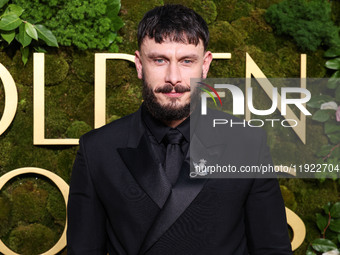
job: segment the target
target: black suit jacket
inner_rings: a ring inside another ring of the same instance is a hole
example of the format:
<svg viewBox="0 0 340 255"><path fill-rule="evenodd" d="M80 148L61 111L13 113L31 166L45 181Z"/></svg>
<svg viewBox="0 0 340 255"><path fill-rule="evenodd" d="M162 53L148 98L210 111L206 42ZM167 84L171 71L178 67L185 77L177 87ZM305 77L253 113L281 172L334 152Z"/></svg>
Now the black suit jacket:
<svg viewBox="0 0 340 255"><path fill-rule="evenodd" d="M189 177L189 157L185 159L178 181L173 188L169 182L161 165L156 162L141 119L141 109L135 113L86 134L80 138L80 147L75 162L71 180L68 207L68 254L94 255L98 254L141 255L209 255L237 255L252 254L267 255L292 254L288 234L283 202L277 179L194 179ZM217 131L213 129L209 132L198 129L191 142L202 149L206 147L206 152L233 165L248 165L271 162L264 132L256 128L230 128ZM198 121L210 121L211 115ZM217 117L223 117L218 112Z"/></svg>

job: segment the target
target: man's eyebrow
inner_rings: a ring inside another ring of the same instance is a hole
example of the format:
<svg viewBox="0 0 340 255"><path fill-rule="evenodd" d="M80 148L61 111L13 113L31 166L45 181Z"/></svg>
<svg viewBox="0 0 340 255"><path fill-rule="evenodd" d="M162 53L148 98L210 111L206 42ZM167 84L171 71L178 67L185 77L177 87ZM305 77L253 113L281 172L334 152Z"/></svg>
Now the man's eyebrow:
<svg viewBox="0 0 340 255"><path fill-rule="evenodd" d="M194 59L195 60L199 58L200 57L196 54L188 54L190 55L185 55L180 58L183 59Z"/></svg>
<svg viewBox="0 0 340 255"><path fill-rule="evenodd" d="M168 57L165 55L161 53L154 53L152 52L147 54L147 57L151 59L159 58L163 58L167 59ZM188 54L190 55L185 55L181 56L180 60L181 59L193 59L195 60L199 58L200 57L196 54Z"/></svg>
<svg viewBox="0 0 340 255"><path fill-rule="evenodd" d="M164 54L151 52L151 53L146 54L147 57L151 59L158 58L167 58Z"/></svg>

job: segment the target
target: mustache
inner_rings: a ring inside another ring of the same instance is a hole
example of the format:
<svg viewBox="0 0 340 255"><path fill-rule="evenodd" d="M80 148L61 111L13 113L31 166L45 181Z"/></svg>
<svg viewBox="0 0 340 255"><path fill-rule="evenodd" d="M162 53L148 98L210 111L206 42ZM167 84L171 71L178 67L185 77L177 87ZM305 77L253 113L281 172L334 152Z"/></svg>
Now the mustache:
<svg viewBox="0 0 340 255"><path fill-rule="evenodd" d="M178 93L190 92L190 87L187 87L180 84L175 86L174 86L170 84L165 84L165 85L156 89L155 90L156 93L169 93L173 91L173 88L177 94Z"/></svg>

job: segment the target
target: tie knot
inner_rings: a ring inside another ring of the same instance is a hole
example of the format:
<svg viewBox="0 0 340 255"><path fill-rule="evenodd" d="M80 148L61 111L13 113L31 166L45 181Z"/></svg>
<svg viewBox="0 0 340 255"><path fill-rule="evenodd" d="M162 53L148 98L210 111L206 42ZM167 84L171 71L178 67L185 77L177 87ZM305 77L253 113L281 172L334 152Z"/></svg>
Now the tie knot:
<svg viewBox="0 0 340 255"><path fill-rule="evenodd" d="M181 144L184 138L184 137L181 132L180 132L176 129L170 129L166 135L165 134L164 140L166 144Z"/></svg>

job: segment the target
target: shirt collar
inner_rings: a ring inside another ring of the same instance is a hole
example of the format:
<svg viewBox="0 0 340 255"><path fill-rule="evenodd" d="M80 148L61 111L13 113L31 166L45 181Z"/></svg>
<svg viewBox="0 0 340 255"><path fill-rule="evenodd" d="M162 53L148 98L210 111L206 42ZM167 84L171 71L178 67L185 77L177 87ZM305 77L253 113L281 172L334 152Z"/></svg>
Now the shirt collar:
<svg viewBox="0 0 340 255"><path fill-rule="evenodd" d="M149 112L143 104L142 107L142 117L144 122L146 126L154 137L155 137L158 143L161 143L164 137L169 131L171 127L167 126L162 122L154 118ZM176 127L182 134L187 142L191 141L190 140L190 116L184 120L181 124Z"/></svg>

